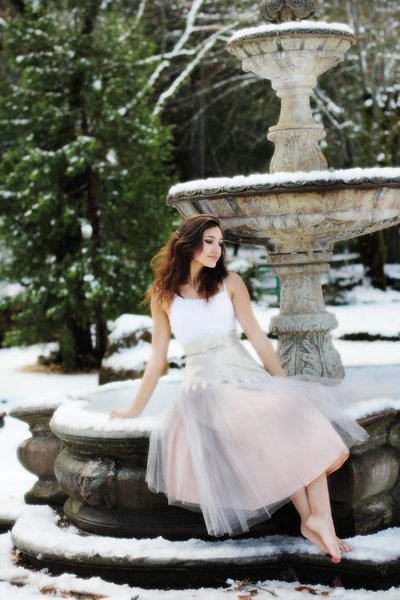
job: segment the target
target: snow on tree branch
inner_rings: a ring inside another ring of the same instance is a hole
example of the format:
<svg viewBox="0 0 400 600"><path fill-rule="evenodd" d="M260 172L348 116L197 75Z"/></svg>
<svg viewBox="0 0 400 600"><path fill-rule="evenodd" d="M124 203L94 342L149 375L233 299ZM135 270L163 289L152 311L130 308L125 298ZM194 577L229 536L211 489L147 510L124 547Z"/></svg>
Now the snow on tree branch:
<svg viewBox="0 0 400 600"><path fill-rule="evenodd" d="M354 125L353 121L349 120L344 122L340 122L335 116L343 113L343 110L339 107L327 96L324 93L320 88L318 91L314 92L313 97L318 107L338 130L341 130L347 127Z"/></svg>
<svg viewBox="0 0 400 600"><path fill-rule="evenodd" d="M219 38L222 33L231 28L231 25L230 25L214 35L210 36L196 56L186 67L178 77L177 77L169 88L161 94L155 106L154 113L157 114L161 111L168 99L174 95L180 86L211 49Z"/></svg>
<svg viewBox="0 0 400 600"><path fill-rule="evenodd" d="M139 7L138 12L136 16L136 22L140 22L142 18L147 4L147 0L141 0L140 6Z"/></svg>
<svg viewBox="0 0 400 600"><path fill-rule="evenodd" d="M169 57L164 59L158 66L149 80L149 85L154 87L154 85L164 70L170 66L170 60L179 55L184 46L193 32L196 18L205 0L194 0L191 9L188 13L185 29L176 44L173 50L169 53Z"/></svg>

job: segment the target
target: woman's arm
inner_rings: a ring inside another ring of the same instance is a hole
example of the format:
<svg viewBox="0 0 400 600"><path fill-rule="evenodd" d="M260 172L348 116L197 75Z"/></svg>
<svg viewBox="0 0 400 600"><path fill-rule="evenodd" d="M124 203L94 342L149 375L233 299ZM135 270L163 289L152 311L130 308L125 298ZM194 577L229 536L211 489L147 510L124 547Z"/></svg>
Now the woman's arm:
<svg viewBox="0 0 400 600"><path fill-rule="evenodd" d="M232 300L236 316L244 332L259 356L265 369L272 375L286 376L281 366L278 358L271 342L261 328L254 315L251 305L249 293L241 277L235 273L230 273L226 281L228 290Z"/></svg>
<svg viewBox="0 0 400 600"><path fill-rule="evenodd" d="M153 320L152 347L152 352L144 373L140 387L130 408L113 410L110 414L111 419L118 417L121 418L138 417L146 406L153 392L164 369L167 359L167 353L171 335L171 331L168 317L166 313L153 296L151 304L151 309Z"/></svg>

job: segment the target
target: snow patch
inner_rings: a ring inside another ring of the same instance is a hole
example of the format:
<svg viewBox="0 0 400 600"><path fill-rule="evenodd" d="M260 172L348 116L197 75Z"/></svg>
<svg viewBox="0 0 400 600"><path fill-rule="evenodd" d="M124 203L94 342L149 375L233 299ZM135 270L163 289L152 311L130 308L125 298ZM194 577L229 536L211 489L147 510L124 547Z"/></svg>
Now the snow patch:
<svg viewBox="0 0 400 600"><path fill-rule="evenodd" d="M121 348L110 356L102 360L102 368L110 368L116 371L123 370L131 370L140 371L145 369L147 361L151 358L152 347L151 343L140 340L133 348Z"/></svg>
<svg viewBox="0 0 400 600"><path fill-rule="evenodd" d="M109 342L112 343L117 342L121 338L128 336L140 329L152 329L153 323L152 318L147 316L128 314L124 314L115 321L112 327L112 330L109 337Z"/></svg>

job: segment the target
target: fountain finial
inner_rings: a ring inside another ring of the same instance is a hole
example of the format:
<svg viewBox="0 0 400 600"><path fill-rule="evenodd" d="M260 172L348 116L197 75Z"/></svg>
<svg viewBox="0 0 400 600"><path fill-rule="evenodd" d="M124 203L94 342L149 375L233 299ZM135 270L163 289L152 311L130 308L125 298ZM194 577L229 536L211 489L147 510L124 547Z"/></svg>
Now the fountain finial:
<svg viewBox="0 0 400 600"><path fill-rule="evenodd" d="M298 21L306 18L314 14L316 8L314 0L260 0L259 9L264 18L270 21L278 23L289 21Z"/></svg>

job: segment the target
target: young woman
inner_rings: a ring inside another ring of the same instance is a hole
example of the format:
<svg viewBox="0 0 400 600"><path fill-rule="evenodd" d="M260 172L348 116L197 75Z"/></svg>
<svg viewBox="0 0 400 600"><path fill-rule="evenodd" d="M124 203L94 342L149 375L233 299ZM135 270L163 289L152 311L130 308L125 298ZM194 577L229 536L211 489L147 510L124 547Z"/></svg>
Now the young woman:
<svg viewBox="0 0 400 600"><path fill-rule="evenodd" d="M223 235L218 219L208 215L198 215L185 220L153 262L155 273L154 285L148 294L153 318L152 354L146 368L140 388L130 408L114 410L109 417L138 417L149 400L165 366L171 330L185 349L187 361L180 394L171 417L151 434L146 480L151 491L166 493L170 503L201 510L209 533L216 536L246 532L250 526L271 516L272 512L291 499L300 515L302 534L339 563L342 552L353 548L336 537L331 514L326 475L339 468L348 457L348 445L367 437L365 431L355 422L344 417L329 387L286 377L271 343L260 327L253 314L247 289L239 275L226 271ZM263 367L251 357L241 343L236 332L237 320L260 358Z"/></svg>

